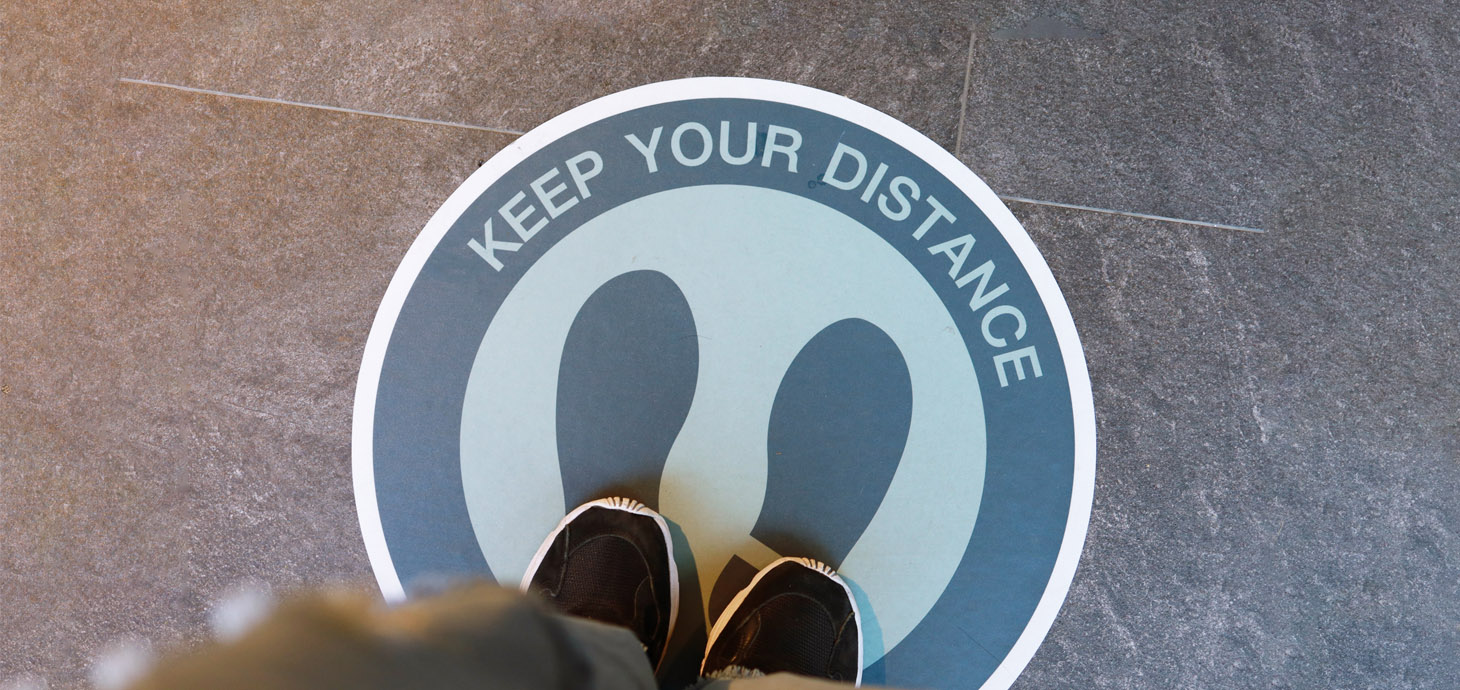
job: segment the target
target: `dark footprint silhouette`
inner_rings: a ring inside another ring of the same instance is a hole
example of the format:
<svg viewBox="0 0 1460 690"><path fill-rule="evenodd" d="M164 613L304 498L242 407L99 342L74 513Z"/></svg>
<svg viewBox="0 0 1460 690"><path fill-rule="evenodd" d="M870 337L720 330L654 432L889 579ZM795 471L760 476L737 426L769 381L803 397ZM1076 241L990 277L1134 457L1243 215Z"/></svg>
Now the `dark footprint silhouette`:
<svg viewBox="0 0 1460 690"><path fill-rule="evenodd" d="M825 328L805 345L785 373L775 398L768 430L768 480L764 506L751 535L782 555L811 556L837 568L863 533L884 498L905 446L912 412L912 387L906 363L898 347L884 331L863 319L844 319Z"/></svg>
<svg viewBox="0 0 1460 690"><path fill-rule="evenodd" d="M557 396L557 441L566 505L570 508L607 495L626 496L658 509L659 483L668 453L682 427L694 395L698 370L698 347L693 316L683 294L671 279L656 271L634 271L605 282L585 303L568 332L560 368Z"/></svg>

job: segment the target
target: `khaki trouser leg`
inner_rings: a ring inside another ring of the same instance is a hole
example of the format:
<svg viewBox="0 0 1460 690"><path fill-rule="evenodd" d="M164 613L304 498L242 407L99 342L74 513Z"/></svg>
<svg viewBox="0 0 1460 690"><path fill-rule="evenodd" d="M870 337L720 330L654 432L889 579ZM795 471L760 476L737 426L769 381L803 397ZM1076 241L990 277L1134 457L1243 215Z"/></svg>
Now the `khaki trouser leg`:
<svg viewBox="0 0 1460 690"><path fill-rule="evenodd" d="M479 585L389 609L365 596L321 596L289 603L240 640L167 660L132 688L136 690L177 690L200 688L223 690L337 690L456 690L482 688L509 690L657 690L643 647L629 630L552 614L519 593L494 586Z"/></svg>
<svg viewBox="0 0 1460 690"><path fill-rule="evenodd" d="M848 690L851 684L811 678L787 673L778 673L758 678L733 680L716 680L704 681L696 686L697 690Z"/></svg>

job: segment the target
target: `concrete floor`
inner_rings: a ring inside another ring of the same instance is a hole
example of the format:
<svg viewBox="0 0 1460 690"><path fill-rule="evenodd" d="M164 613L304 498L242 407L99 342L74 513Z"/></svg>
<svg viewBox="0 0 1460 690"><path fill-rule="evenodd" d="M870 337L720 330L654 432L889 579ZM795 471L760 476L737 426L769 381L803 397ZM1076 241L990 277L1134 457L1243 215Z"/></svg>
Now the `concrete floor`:
<svg viewBox="0 0 1460 690"><path fill-rule="evenodd" d="M142 637L163 648L204 638L211 601L242 579L279 587L371 581L350 492L349 431L355 377L369 322L398 260L437 205L480 163L526 129L576 104L637 84L696 74L785 79L841 93L900 118L952 150L1000 194L1263 229L1261 234L1011 201L1062 285L1087 349L1101 434L1095 507L1084 557L1062 614L1016 688L1268 687L1452 688L1460 668L1460 336L1460 218L1460 35L1457 3L1306 3L770 2L331 3L161 3L124 0L98 8L53 1L0 3L0 550L0 678L83 688L92 657L117 640ZM121 82L125 78L484 126L498 132L362 116Z"/></svg>

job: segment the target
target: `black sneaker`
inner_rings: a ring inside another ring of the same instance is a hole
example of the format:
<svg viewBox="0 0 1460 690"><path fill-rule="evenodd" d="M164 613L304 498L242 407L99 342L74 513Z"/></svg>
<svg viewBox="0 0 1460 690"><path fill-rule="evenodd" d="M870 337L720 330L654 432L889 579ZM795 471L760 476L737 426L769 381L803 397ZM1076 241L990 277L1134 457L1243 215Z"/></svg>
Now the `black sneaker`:
<svg viewBox="0 0 1460 690"><path fill-rule="evenodd" d="M804 558L782 558L761 570L746 588L737 594L722 613L710 633L701 673L705 677L731 679L783 672L860 684L862 667L861 620L851 589L835 571L821 562Z"/></svg>
<svg viewBox="0 0 1460 690"><path fill-rule="evenodd" d="M542 544L524 575L522 590L539 594L564 613L630 629L636 634L657 671L678 614L679 586L670 533L664 518L639 502L623 498L605 498L586 503L568 514Z"/></svg>

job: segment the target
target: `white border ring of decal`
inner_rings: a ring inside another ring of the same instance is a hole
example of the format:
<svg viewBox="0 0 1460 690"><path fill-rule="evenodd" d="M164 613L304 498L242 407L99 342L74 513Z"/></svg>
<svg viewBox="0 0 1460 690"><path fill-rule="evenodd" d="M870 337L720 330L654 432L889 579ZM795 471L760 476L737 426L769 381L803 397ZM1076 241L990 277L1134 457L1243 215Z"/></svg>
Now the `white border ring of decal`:
<svg viewBox="0 0 1460 690"><path fill-rule="evenodd" d="M1050 629L1071 585L1088 528L1093 498L1096 448L1094 409L1087 367L1072 317L1049 267L1024 229L988 186L954 156L916 130L879 111L846 98L809 87L767 80L723 77L702 77L655 83L602 97L555 117L512 142L471 175L434 214L412 244L390 282L374 320L364 349L353 410L352 465L355 500L367 553L383 595L390 601L404 600L405 593L386 544L376 495L373 454L373 420L380 377L388 343L404 302L427 259L453 224L489 186L532 154L573 131L613 115L650 105L710 98L735 98L766 101L807 108L836 116L865 127L921 158L966 194L992 222L1015 253L1033 283L1055 331L1068 380L1073 415L1074 469L1069 513L1058 556L1038 605L1017 641L985 683L984 688L1007 688L1025 667Z"/></svg>

